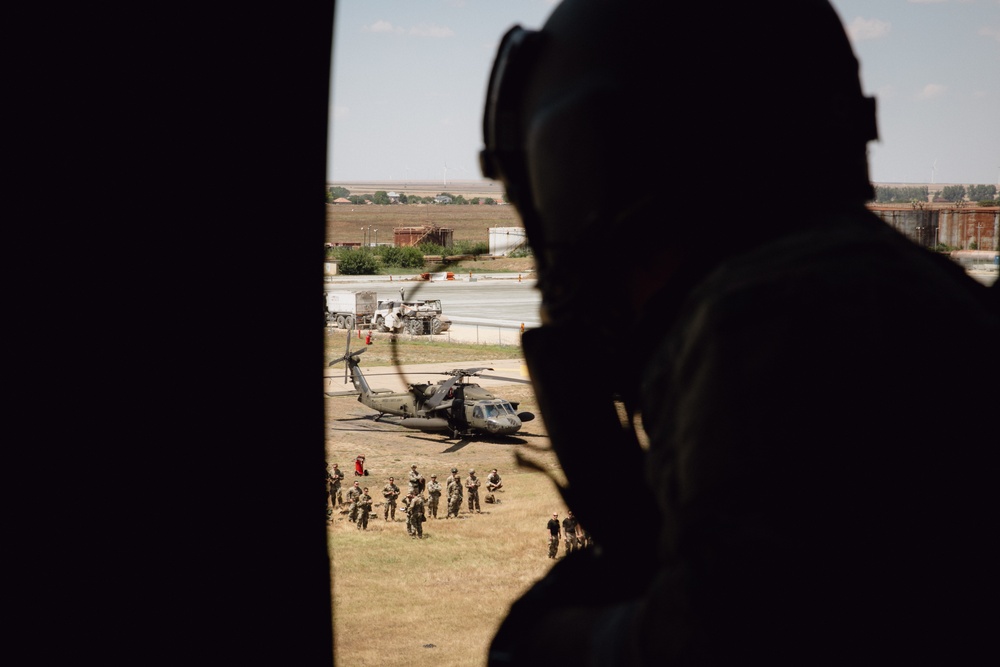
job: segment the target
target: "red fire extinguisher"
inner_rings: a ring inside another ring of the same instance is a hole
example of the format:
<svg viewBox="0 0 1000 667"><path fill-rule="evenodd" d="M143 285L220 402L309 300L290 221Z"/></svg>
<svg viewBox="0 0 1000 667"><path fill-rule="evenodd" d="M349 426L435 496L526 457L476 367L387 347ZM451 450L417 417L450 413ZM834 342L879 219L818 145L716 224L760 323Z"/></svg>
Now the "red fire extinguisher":
<svg viewBox="0 0 1000 667"><path fill-rule="evenodd" d="M367 345L371 345L372 343L372 332L370 329L367 333L365 340L365 344Z"/></svg>

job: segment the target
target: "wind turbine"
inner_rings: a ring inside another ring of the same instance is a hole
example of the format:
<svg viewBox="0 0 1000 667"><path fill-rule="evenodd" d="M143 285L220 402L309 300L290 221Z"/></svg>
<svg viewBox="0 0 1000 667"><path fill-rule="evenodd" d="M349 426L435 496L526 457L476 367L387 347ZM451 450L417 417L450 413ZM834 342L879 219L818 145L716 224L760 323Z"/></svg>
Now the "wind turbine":
<svg viewBox="0 0 1000 667"><path fill-rule="evenodd" d="M446 161L444 163L444 168L443 185L447 187L447 173L449 168L448 167Z"/></svg>
<svg viewBox="0 0 1000 667"><path fill-rule="evenodd" d="M935 159L932 166L931 175L931 183L932 185L936 183L935 177L936 173L936 169L937 159L936 157Z"/></svg>

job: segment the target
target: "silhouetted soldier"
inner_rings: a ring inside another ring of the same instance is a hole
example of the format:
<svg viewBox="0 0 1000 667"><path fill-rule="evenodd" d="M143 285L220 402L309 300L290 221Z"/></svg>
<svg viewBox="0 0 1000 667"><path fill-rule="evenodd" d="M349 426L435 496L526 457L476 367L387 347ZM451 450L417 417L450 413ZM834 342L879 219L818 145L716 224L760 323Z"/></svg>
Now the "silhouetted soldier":
<svg viewBox="0 0 1000 667"><path fill-rule="evenodd" d="M522 344L541 411L567 483L561 493L596 543L563 559L512 608L493 641L488 664L693 665L960 664L997 662L991 609L998 593L991 545L996 518L996 427L999 323L990 292L956 265L908 241L864 208L874 195L867 171L867 143L877 138L874 100L862 95L857 63L839 19L826 0L778 0L766 3L654 3L623 0L565 0L537 32L514 27L500 45L488 91L482 160L484 176L502 180L522 219L537 266L543 326L523 333ZM593 461L611 456L641 481L630 488L630 512L622 514L592 493ZM595 385L587 363L597 350L614 351L606 380ZM615 270L614 280L592 281L596 246L602 262ZM715 182L722 190L712 202L693 196ZM643 334L620 348L623 323ZM569 388L586 386L586 414ZM611 308L595 320L592 303Z"/></svg>

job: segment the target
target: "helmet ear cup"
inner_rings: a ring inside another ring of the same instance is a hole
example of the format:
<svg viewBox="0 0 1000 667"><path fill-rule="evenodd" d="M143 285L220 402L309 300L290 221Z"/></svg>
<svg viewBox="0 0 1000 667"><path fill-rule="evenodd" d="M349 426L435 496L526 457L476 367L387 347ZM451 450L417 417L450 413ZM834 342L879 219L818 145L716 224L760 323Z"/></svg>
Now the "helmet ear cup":
<svg viewBox="0 0 1000 667"><path fill-rule="evenodd" d="M530 197L526 193L527 184L524 168L522 116L523 94L530 68L534 63L541 35L538 31L527 30L516 24L506 32L503 38L493 65L488 85L486 102L483 119L483 135L485 147L480 153L480 166L484 177L503 181L509 198L516 204Z"/></svg>

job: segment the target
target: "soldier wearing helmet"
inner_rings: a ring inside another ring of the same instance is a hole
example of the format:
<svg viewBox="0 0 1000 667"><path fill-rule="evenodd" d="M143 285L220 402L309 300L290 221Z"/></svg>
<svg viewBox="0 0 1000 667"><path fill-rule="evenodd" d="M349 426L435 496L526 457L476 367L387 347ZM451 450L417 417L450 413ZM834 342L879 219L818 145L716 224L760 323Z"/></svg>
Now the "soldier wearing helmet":
<svg viewBox="0 0 1000 667"><path fill-rule="evenodd" d="M462 504L463 496L462 482L458 472L457 468L452 468L452 473L447 481L447 497L448 509L446 519L454 518L458 518Z"/></svg>
<svg viewBox="0 0 1000 667"><path fill-rule="evenodd" d="M537 266L543 325L522 335L524 357L566 481L562 494L596 544L565 559L510 609L490 648L490 666L566 661L590 664L848 664L863 644L866 662L974 662L988 632L981 610L997 596L986 537L995 501L987 458L991 420L966 417L995 414L998 354L981 356L982 367L922 363L929 350L968 349L962 341L1000 341L1000 323L989 292L957 267L905 239L865 209L874 192L868 177L867 144L877 138L874 99L863 95L855 56L839 18L827 0L777 0L767 3L650 3L626 0L563 0L537 32L514 26L502 40L488 85L481 164L485 177L501 180L524 225ZM589 491L593 461L610 455L636 476L625 515ZM596 387L580 360L617 347L623 322L645 334L617 357L606 380ZM591 281L597 247L616 279ZM711 181L725 188L713 201L694 197ZM581 412L574 386L588 386L586 417ZM597 301L614 309L596 322L590 305ZM550 639L568 633L588 639L566 646ZM760 197L774 181L781 184L781 198Z"/></svg>
<svg viewBox="0 0 1000 667"><path fill-rule="evenodd" d="M407 530L412 539L422 539L423 535L422 523L426 520L424 498L420 495L411 492L408 494L407 513Z"/></svg>
<svg viewBox="0 0 1000 667"><path fill-rule="evenodd" d="M416 464L412 464L409 475L409 491L415 495L422 495L425 487L425 478L418 472Z"/></svg>

